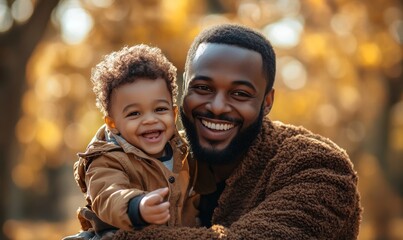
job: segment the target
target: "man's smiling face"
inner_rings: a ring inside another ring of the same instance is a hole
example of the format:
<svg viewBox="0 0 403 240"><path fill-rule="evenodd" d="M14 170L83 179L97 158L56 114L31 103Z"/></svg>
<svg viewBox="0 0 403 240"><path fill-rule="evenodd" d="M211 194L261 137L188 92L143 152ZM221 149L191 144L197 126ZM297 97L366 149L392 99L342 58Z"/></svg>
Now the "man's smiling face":
<svg viewBox="0 0 403 240"><path fill-rule="evenodd" d="M198 48L185 79L185 89L181 113L182 121L189 137L190 142L197 159L209 161L217 163L230 161L232 159L203 159L212 157L229 158L237 157L248 148L260 129L262 118L273 101L273 90L265 94L267 82L263 74L262 56L257 52L231 45L210 43L202 43Z"/></svg>

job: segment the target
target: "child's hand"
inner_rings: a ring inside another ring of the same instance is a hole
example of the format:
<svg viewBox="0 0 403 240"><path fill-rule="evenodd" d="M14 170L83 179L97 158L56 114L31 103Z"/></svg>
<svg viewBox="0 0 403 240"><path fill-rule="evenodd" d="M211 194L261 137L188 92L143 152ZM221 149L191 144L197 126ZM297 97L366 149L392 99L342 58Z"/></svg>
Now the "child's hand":
<svg viewBox="0 0 403 240"><path fill-rule="evenodd" d="M170 206L169 202L164 202L165 197L169 194L169 188L161 188L148 193L144 196L140 202L139 210L142 217L145 222L152 224L163 224L168 221L170 217L169 210L169 206Z"/></svg>

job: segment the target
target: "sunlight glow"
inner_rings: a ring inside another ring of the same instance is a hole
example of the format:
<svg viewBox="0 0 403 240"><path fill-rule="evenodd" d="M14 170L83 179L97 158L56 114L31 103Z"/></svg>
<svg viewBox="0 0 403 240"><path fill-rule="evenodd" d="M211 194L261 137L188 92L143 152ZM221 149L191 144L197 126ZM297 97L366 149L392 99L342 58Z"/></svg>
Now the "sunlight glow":
<svg viewBox="0 0 403 240"><path fill-rule="evenodd" d="M279 47L288 49L297 46L300 41L300 36L303 30L303 23L299 20L295 18L284 18L278 22L268 25L264 27L263 32L270 40L273 45Z"/></svg>

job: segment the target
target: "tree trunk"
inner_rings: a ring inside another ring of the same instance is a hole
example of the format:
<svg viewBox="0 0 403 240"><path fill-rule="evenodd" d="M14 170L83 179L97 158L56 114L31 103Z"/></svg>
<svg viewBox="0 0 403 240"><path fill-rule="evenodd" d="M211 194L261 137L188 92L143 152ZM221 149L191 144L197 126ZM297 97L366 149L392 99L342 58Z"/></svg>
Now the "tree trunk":
<svg viewBox="0 0 403 240"><path fill-rule="evenodd" d="M46 31L52 11L57 5L59 1L49 0L42 0L37 3L34 13L28 21L22 25L16 25L7 32L0 34L0 107L1 111L0 124L0 162L1 166L0 175L0 202L0 209L7 210L8 200L10 196L11 176L11 169L17 160L15 151L16 147L15 128L20 115L21 99L25 89L25 81L26 65L32 53ZM0 227L2 227L7 217L5 211L2 211L0 218ZM0 239L5 239L3 231L0 231Z"/></svg>

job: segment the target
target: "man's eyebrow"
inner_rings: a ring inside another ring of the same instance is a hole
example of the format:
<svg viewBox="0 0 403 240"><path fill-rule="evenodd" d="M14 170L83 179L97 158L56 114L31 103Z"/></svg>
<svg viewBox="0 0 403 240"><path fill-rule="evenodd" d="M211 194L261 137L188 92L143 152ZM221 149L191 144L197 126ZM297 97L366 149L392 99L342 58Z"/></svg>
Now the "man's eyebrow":
<svg viewBox="0 0 403 240"><path fill-rule="evenodd" d="M208 81L212 81L212 79L210 77L202 75L197 75L193 77L192 77L189 82L191 82L199 80Z"/></svg>
<svg viewBox="0 0 403 240"><path fill-rule="evenodd" d="M234 80L236 81L232 82L232 85L244 85L254 90L255 91L257 91L256 87L249 81L245 80ZM211 82L213 81L210 77L202 75L197 75L192 78L191 78L189 82L199 81L206 81Z"/></svg>
<svg viewBox="0 0 403 240"><path fill-rule="evenodd" d="M232 85L245 85L254 90L254 91L258 91L257 90L253 84L249 81L243 80L237 80L233 82Z"/></svg>

